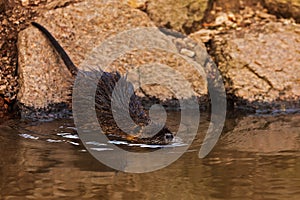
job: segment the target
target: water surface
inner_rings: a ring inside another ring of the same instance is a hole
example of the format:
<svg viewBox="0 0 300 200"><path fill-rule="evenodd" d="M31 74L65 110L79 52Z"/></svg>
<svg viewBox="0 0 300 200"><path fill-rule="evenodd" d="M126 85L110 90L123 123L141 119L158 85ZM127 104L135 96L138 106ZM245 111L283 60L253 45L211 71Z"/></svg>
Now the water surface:
<svg viewBox="0 0 300 200"><path fill-rule="evenodd" d="M300 199L300 115L254 116L235 117L227 120L222 136L213 150L205 159L198 159L198 152L200 148L203 136L207 129L209 117L204 115L195 141L186 153L176 161L167 167L157 171L141 174L134 174L119 172L100 163L89 154L78 138L71 120L61 120L49 122L28 124L16 120L3 123L0 127L0 199L122 199L249 199ZM179 120L177 113L170 113L173 117L168 123L175 127Z"/></svg>

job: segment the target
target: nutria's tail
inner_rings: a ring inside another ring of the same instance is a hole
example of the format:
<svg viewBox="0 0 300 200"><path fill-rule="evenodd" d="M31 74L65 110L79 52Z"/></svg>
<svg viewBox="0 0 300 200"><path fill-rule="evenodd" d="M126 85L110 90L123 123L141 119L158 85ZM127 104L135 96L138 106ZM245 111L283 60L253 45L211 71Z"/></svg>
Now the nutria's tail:
<svg viewBox="0 0 300 200"><path fill-rule="evenodd" d="M68 69L74 77L75 76L76 76L78 72L78 69L74 64L68 55L65 51L57 41L47 29L41 25L35 22L31 22L31 24L37 28L46 36L53 46L58 53L61 57Z"/></svg>

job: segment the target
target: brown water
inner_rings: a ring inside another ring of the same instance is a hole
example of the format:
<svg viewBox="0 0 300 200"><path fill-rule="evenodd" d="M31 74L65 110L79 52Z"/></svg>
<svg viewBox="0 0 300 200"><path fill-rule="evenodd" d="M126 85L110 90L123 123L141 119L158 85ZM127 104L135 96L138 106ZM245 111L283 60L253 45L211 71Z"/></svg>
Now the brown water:
<svg viewBox="0 0 300 200"><path fill-rule="evenodd" d="M167 167L157 171L143 174L133 174L116 171L105 166L92 157L85 149L71 127L74 127L71 120L63 120L44 123L29 124L10 121L0 126L0 199L110 199L237 199L300 199L300 115L254 116L240 117L227 120L225 128L219 141L211 153L205 159L198 159L198 153L201 142L201 134L206 131L208 116L202 117L202 122L199 129L199 136L187 152L175 162Z"/></svg>

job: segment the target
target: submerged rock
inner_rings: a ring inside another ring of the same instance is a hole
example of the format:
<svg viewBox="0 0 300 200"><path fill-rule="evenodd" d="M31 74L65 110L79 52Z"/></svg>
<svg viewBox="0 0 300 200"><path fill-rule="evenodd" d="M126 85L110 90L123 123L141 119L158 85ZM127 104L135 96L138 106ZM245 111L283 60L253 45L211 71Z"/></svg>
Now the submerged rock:
<svg viewBox="0 0 300 200"><path fill-rule="evenodd" d="M299 142L299 125L300 115L281 115L277 116L247 116L240 118L233 119L230 121L231 127L228 126L229 130L225 132L219 142L222 144L222 149L226 149L234 151L251 152L255 152L261 154L270 153L289 152L298 151L300 146Z"/></svg>

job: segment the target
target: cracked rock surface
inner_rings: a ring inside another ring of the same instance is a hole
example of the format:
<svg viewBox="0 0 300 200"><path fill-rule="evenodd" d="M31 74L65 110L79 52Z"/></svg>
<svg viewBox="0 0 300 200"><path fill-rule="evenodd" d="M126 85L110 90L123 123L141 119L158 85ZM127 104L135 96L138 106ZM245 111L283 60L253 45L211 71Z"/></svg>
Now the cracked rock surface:
<svg viewBox="0 0 300 200"><path fill-rule="evenodd" d="M288 101L298 101L300 96L300 26L295 24L284 24L280 22L271 22L262 26L258 24L253 24L250 26L234 32L231 31L224 35L217 35L213 41L216 55L216 61L225 79L226 87L228 92L242 99L246 99L250 102L265 102Z"/></svg>

